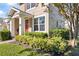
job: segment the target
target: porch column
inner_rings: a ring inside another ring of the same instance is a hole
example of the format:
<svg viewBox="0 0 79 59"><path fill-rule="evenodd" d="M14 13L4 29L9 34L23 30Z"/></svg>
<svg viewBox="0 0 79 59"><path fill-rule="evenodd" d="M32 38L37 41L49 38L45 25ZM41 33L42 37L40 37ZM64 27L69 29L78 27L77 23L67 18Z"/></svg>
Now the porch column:
<svg viewBox="0 0 79 59"><path fill-rule="evenodd" d="M14 37L14 27L12 19L10 22L10 31L12 36Z"/></svg>
<svg viewBox="0 0 79 59"><path fill-rule="evenodd" d="M9 28L12 33L12 21L10 21L10 28Z"/></svg>
<svg viewBox="0 0 79 59"><path fill-rule="evenodd" d="M19 35L23 34L20 32L22 31L21 26L21 17L19 17Z"/></svg>
<svg viewBox="0 0 79 59"><path fill-rule="evenodd" d="M22 35L24 32L24 19L20 17L19 18L19 35Z"/></svg>

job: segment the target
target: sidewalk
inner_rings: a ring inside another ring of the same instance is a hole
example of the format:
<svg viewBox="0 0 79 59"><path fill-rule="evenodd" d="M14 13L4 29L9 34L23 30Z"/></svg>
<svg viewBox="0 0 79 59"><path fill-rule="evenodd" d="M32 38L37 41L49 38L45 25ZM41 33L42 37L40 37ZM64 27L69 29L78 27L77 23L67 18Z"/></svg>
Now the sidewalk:
<svg viewBox="0 0 79 59"><path fill-rule="evenodd" d="M14 39L11 40L9 40L0 42L0 44L9 43L13 43L17 41Z"/></svg>

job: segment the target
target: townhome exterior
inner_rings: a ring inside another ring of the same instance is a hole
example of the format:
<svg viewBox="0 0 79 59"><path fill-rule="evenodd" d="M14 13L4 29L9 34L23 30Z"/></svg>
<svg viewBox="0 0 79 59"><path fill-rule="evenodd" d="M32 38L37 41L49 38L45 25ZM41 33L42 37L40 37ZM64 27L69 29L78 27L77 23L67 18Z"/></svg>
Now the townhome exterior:
<svg viewBox="0 0 79 59"><path fill-rule="evenodd" d="M52 4L38 3L20 3L19 6L20 4L20 9L23 13L21 16L21 12L15 8L16 9L12 8L9 13L9 15L14 19L10 21L10 30L13 36L20 35L24 34L24 32L44 32L49 33L49 30L56 28L64 28L66 24L67 25L66 23L65 25L65 19L61 16L58 14L58 9L56 7L52 7ZM51 12L49 12L50 9Z"/></svg>

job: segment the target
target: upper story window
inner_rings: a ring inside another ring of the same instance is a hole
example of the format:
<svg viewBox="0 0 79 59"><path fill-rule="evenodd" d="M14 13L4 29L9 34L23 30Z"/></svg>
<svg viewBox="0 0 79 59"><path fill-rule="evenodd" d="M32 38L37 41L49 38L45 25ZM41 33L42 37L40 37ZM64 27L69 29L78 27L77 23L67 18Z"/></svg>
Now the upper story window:
<svg viewBox="0 0 79 59"><path fill-rule="evenodd" d="M29 9L35 7L36 3L27 3L27 9Z"/></svg>

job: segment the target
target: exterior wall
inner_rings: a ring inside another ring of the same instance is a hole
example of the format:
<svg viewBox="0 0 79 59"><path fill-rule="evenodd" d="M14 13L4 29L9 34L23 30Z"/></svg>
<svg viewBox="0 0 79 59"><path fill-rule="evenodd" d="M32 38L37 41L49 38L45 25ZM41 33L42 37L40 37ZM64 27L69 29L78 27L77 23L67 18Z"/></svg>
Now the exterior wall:
<svg viewBox="0 0 79 59"><path fill-rule="evenodd" d="M34 7L30 9L26 10L26 12L31 14L35 16L37 16L43 14L44 14L47 9L47 7L46 6L42 6L40 2L37 7Z"/></svg>
<svg viewBox="0 0 79 59"><path fill-rule="evenodd" d="M65 19L60 15L59 14L58 9L50 4L49 6L50 10L49 17L49 28L50 30L56 28L58 28L59 27L60 28L64 28L65 26ZM57 21L58 23L58 27L57 26Z"/></svg>
<svg viewBox="0 0 79 59"><path fill-rule="evenodd" d="M26 11L26 3L25 5L24 3L20 5L20 10L25 11Z"/></svg>
<svg viewBox="0 0 79 59"><path fill-rule="evenodd" d="M48 26L49 28L48 23L48 18L49 20L48 12L48 8L46 6L42 6L42 4L40 2L37 7L33 7L33 8L27 10L26 8L26 12L31 14L35 16L34 17L33 19L32 17L32 26L31 31L35 31L33 30L34 28L33 23L34 18L39 17L41 16L45 16L45 31L42 32L48 32Z"/></svg>
<svg viewBox="0 0 79 59"><path fill-rule="evenodd" d="M15 30L13 31L15 31L15 35L18 35L19 34L18 29L19 31L19 19L17 18L15 19L14 20L14 26Z"/></svg>
<svg viewBox="0 0 79 59"><path fill-rule="evenodd" d="M32 30L32 18L30 18L29 21L29 32L33 31Z"/></svg>

